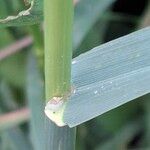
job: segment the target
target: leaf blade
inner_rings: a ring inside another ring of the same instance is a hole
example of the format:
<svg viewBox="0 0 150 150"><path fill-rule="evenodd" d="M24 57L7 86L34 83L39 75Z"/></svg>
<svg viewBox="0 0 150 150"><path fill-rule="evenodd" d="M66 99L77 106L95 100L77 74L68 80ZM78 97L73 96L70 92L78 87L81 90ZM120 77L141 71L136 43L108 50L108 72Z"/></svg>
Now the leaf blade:
<svg viewBox="0 0 150 150"><path fill-rule="evenodd" d="M45 141L44 124L45 120L44 109L44 103L45 105L44 98L44 84L40 73L38 69L35 57L32 55L30 55L28 59L27 72L27 85L26 89L29 106L29 107L31 111L31 136L34 148L37 150L40 150L45 148Z"/></svg>
<svg viewBox="0 0 150 150"><path fill-rule="evenodd" d="M150 83L149 85L150 77L150 53L149 49L150 43L150 28L147 28L128 35L95 48L87 53L81 55L73 60L72 71L72 79L74 86L76 89L76 94L72 95L67 105L66 109L64 113L64 121L71 127L73 127L91 119L108 111L126 103L136 98L146 94L150 92Z"/></svg>

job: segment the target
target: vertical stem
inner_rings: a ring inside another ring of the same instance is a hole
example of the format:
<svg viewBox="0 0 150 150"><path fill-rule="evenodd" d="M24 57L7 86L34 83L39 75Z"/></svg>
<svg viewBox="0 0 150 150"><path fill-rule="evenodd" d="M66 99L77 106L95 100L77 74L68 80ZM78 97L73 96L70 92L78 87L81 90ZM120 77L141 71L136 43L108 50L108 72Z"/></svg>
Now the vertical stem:
<svg viewBox="0 0 150 150"><path fill-rule="evenodd" d="M45 18L45 72L46 92L46 100L47 100L55 96L62 96L69 90L70 90L71 67L72 49L72 30L73 10L73 4L72 0L45 0L44 16Z"/></svg>
<svg viewBox="0 0 150 150"><path fill-rule="evenodd" d="M46 95L46 99L47 101L53 97L61 97L65 95L68 91L70 91L71 86L70 82L71 78L71 70L72 48L72 33L73 11L73 4L72 0L45 0L44 2L45 36L45 75ZM46 141L47 139L46 146L46 150L74 150L75 140L75 128L71 129L68 127L58 127L54 124L47 118L46 119Z"/></svg>

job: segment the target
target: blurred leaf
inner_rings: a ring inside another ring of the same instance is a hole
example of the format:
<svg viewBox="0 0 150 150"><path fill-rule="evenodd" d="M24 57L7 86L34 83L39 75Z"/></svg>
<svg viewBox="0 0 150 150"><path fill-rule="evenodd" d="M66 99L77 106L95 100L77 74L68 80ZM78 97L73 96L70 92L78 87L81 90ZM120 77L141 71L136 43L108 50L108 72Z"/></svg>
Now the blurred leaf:
<svg viewBox="0 0 150 150"><path fill-rule="evenodd" d="M149 110L150 106L150 93L147 100L147 106L146 104L147 108L146 107L147 111L147 129L146 127L147 131L147 140L149 148L150 146L149 140L150 138L150 108Z"/></svg>
<svg viewBox="0 0 150 150"><path fill-rule="evenodd" d="M124 104L136 98L146 94L150 92L150 53L149 49L150 45L150 28L145 28L145 29L138 31L95 48L87 53L81 55L73 60L72 71L72 81L75 88L75 93L71 97L67 104L66 109L64 113L64 121L71 127L73 127L89 120L106 112Z"/></svg>
<svg viewBox="0 0 150 150"><path fill-rule="evenodd" d="M16 14L24 9L25 9L25 4L26 6L28 5L24 2L27 0L19 1L21 0L12 0L14 1L5 0L5 1L7 5L7 9L10 15L11 14ZM30 2L27 4L30 5Z"/></svg>
<svg viewBox="0 0 150 150"><path fill-rule="evenodd" d="M2 144L0 148L2 150L31 150L31 145L28 138L27 137L19 127L15 127L15 128L8 129L4 131L2 131L0 132L0 136L2 139ZM5 85L7 84L1 84L0 89L0 96L1 100L6 101L7 104L8 98L12 97L10 92L7 86ZM17 107L16 106L12 101L11 103L11 99L9 99L10 103L5 109L8 110L12 108L10 105L11 104L13 104L13 107ZM1 104L0 107L0 112L4 112L2 106ZM6 88L6 92L5 90Z"/></svg>
<svg viewBox="0 0 150 150"><path fill-rule="evenodd" d="M97 120L106 131L107 129L107 131L115 133L116 132L123 126L129 122L127 121L129 121L133 119L137 116L139 115L139 108L138 110L139 103L137 103L140 99L136 101L137 102L133 101L131 102L121 106L106 113L97 118Z"/></svg>
<svg viewBox="0 0 150 150"><path fill-rule="evenodd" d="M0 67L0 76L7 81L13 85L19 87L23 87L23 86L25 83L25 64L26 54L24 53L21 53L17 54L6 59L2 61L1 60Z"/></svg>
<svg viewBox="0 0 150 150"><path fill-rule="evenodd" d="M1 32L0 37L0 51L1 49L2 48L6 46L14 41L13 37L7 29L0 29L0 34Z"/></svg>
<svg viewBox="0 0 150 150"><path fill-rule="evenodd" d="M145 119L144 117L145 121L144 119L145 123L144 121L145 129L145 137L143 139L143 143L141 144L146 145L150 148L150 141L149 143L150 135L150 94L148 94L144 96L142 100L144 100L144 106L143 104L145 112L145 117L144 115Z"/></svg>
<svg viewBox="0 0 150 150"><path fill-rule="evenodd" d="M31 1L30 2L30 7L26 10L21 11L18 15L14 16L10 16L4 19L1 19L0 22L0 27L11 26L29 25L35 24L41 22L43 18L42 13L43 15L42 9L43 11L43 1L41 0L33 0Z"/></svg>
<svg viewBox="0 0 150 150"><path fill-rule="evenodd" d="M25 8L24 5L24 1L16 0L11 0L13 1L7 0L0 0L4 2L2 4L4 5L0 6L5 8L5 12L6 12L5 16L3 15L2 17L0 14L0 18L4 18L10 14L16 14Z"/></svg>
<svg viewBox="0 0 150 150"><path fill-rule="evenodd" d="M73 58L74 58L83 53L90 50L90 49L99 45L103 43L103 38L105 34L105 29L106 31L108 21L106 20L107 21L103 20L104 21L100 20L90 29L90 30L86 35L84 39L81 40L83 40L78 47L74 52L73 54Z"/></svg>
<svg viewBox="0 0 150 150"><path fill-rule="evenodd" d="M33 25L31 28L31 32L33 36L34 43L34 47L33 50L34 48L34 53L37 58L37 61L39 62L37 62L41 70L43 70L44 66L44 43L43 32L41 32L40 28L42 28L38 25Z"/></svg>
<svg viewBox="0 0 150 150"><path fill-rule="evenodd" d="M1 82L0 87L0 94L1 98L0 96L1 102L1 106L4 106L0 109L4 109L6 111L14 110L18 108L18 105L15 101L14 96L11 89L10 88L6 82Z"/></svg>
<svg viewBox="0 0 150 150"><path fill-rule="evenodd" d="M1 0L0 3L0 17L3 17L7 15L7 13L6 4L4 0Z"/></svg>
<svg viewBox="0 0 150 150"><path fill-rule="evenodd" d="M29 102L29 106L31 110L31 136L32 140L35 150L44 150L45 144L45 140L44 121L45 123L44 106L45 102L44 95L44 83L43 81L40 73L37 66L37 63L33 55L30 55L28 59L27 76L27 87L26 87L28 102Z"/></svg>
<svg viewBox="0 0 150 150"><path fill-rule="evenodd" d="M17 128L14 128L10 129L6 130L8 131L3 132L3 135L5 139L3 142L4 142L3 145L3 149L1 150L32 150L31 145L29 141L25 135L21 130L22 129Z"/></svg>
<svg viewBox="0 0 150 150"><path fill-rule="evenodd" d="M101 0L95 1L85 0L81 0L80 5L79 3L75 11L75 17L77 21L75 21L75 30L77 29L76 26L77 26L79 30L83 32L82 33L82 35L80 34L80 37L78 41L82 41L80 40L91 27L95 22L99 16L99 13L101 13L109 6L111 5L114 0ZM43 1L37 0L32 0L26 2L30 3L30 7L26 10L22 11L16 16L10 16L5 19L2 19L0 20L1 26L11 26L26 25L30 25L38 23L42 21L43 17L43 11L42 13L43 7ZM85 28L84 25L88 26ZM91 19L90 23L89 20L89 19ZM83 15L80 17L78 16ZM83 29L85 30L83 31L82 31ZM77 40L76 38L75 42ZM77 32L80 33L79 31ZM89 24L86 24L87 23Z"/></svg>
<svg viewBox="0 0 150 150"><path fill-rule="evenodd" d="M85 36L89 31L91 28L96 22L99 18L100 17L103 15L105 10L116 0L98 0L94 1L88 0L81 0L77 5L75 9L74 24L74 49L76 50L83 40Z"/></svg>
<svg viewBox="0 0 150 150"><path fill-rule="evenodd" d="M128 145L130 141L131 142L132 139L141 131L142 127L141 122L140 122L136 120L137 121L129 122L128 125L124 126L119 132L115 132L117 133L110 139L105 142L101 145L96 148L96 150L123 150L128 149Z"/></svg>
<svg viewBox="0 0 150 150"><path fill-rule="evenodd" d="M9 82L14 85L20 87L22 87L24 83L25 75L25 71L24 73L25 69L24 70L25 66L25 58L26 60L25 55L27 54L23 53L19 53L21 54L17 54L6 59L2 61L1 60L0 67L0 75L1 77ZM1 29L0 33L1 32L3 34L0 34L0 48L2 48L11 43L13 42L11 41L15 41L14 40L12 36L8 30L6 29Z"/></svg>
<svg viewBox="0 0 150 150"><path fill-rule="evenodd" d="M149 1L145 12L144 13L144 14L141 19L139 26L140 28L144 28L145 27L150 26L150 1Z"/></svg>

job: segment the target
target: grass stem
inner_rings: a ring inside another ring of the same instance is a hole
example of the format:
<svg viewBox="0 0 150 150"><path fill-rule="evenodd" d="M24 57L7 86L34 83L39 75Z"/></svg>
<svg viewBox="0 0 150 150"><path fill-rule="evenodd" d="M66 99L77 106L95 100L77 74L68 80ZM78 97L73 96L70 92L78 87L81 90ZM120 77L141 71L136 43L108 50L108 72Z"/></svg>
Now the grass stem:
<svg viewBox="0 0 150 150"><path fill-rule="evenodd" d="M72 48L72 38L73 16L73 1L71 0L45 0L44 4L45 34L45 75L46 97L46 102L53 98L54 97L65 97L71 89L71 70ZM47 118L46 119L46 132L47 138L46 149L59 150L72 150L74 149L75 141L75 128L71 129L68 127L58 127Z"/></svg>

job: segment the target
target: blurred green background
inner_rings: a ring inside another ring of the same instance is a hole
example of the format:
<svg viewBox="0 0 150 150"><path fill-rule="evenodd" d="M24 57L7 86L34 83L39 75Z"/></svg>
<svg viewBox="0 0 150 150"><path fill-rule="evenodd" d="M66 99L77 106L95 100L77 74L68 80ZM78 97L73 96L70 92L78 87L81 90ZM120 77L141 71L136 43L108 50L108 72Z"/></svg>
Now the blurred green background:
<svg viewBox="0 0 150 150"><path fill-rule="evenodd" d="M0 150L29 150L36 149L36 144L40 138L35 139L34 131L34 121L32 121L34 114L38 109L42 109L42 105L38 100L36 104L36 96L38 95L42 97L42 92L35 83L38 79L40 85L44 83L43 54L44 49L43 42L43 23L38 25L2 28L0 25ZM127 34L139 29L150 25L150 0L115 0L114 2L111 0L80 0L76 2L75 9L74 33L73 58L85 52L96 46ZM146 95L138 99L124 105L90 121L81 125L77 129L77 137L76 150L134 150L150 150L150 95ZM21 11L30 7L22 0L0 0L0 19L11 15L15 15ZM30 67L30 57L36 60L36 67L34 68ZM39 112L37 119L41 117ZM41 138L44 135L38 134ZM40 122L36 122L40 127ZM32 114L29 112L32 108ZM29 79L31 75L33 78Z"/></svg>

